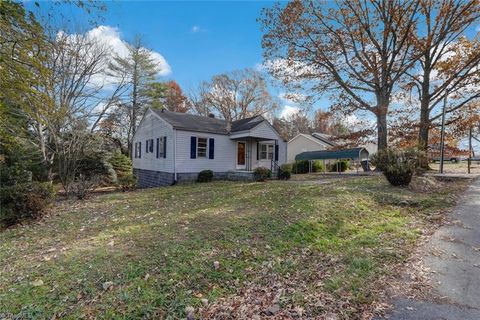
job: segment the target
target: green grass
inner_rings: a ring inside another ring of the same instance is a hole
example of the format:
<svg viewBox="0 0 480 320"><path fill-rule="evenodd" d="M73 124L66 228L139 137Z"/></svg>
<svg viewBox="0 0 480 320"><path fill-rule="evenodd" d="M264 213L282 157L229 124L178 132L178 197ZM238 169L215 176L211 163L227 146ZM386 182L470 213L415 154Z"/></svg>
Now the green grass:
<svg viewBox="0 0 480 320"><path fill-rule="evenodd" d="M218 182L100 195L84 202L66 201L59 203L44 221L6 230L0 233L0 319L3 313L31 319L56 317L67 318L119 318L126 319L149 318L185 318L185 306L201 307L201 298L208 298L213 309L218 299L238 296L242 288L250 286L268 286L272 278L291 287L293 291L281 293L282 308L300 306L305 309L305 315L316 317L336 307L327 303L321 309L311 297L321 293L335 299L340 298L350 306L347 315L354 318L377 298L379 281L386 276L395 276L398 271L395 266L405 260L430 215L453 204L452 185L434 193L415 193L405 189L392 188L380 177L364 177L337 181L325 185L272 182L266 183L244 183ZM115 283L111 290L103 291L102 284L108 281ZM43 280L43 286L32 286L34 280ZM213 261L220 261L220 270L214 270Z"/></svg>

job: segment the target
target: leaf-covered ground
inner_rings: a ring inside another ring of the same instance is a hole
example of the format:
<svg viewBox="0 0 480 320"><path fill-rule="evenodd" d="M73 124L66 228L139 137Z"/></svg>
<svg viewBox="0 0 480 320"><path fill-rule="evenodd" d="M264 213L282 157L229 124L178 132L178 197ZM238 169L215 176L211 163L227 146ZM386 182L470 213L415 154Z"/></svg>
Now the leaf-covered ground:
<svg viewBox="0 0 480 320"><path fill-rule="evenodd" d="M165 318L170 319L185 318L188 311L197 318L262 318L272 314L277 318L321 318L336 315L337 319L367 318L384 295L385 284L396 275L424 228L430 225L439 211L453 205L456 185L450 184L433 192L423 193L390 187L381 176L332 180L325 184L303 184L276 182L258 183L217 182L99 195L85 202L61 201L44 220L0 232L0 317L50 318Z"/></svg>

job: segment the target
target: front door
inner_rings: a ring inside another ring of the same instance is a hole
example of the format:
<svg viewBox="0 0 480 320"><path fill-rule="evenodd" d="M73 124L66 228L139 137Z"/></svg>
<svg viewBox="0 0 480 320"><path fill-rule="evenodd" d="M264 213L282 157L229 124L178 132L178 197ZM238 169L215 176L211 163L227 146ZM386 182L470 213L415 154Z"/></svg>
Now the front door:
<svg viewBox="0 0 480 320"><path fill-rule="evenodd" d="M237 169L246 169L246 142L237 142Z"/></svg>

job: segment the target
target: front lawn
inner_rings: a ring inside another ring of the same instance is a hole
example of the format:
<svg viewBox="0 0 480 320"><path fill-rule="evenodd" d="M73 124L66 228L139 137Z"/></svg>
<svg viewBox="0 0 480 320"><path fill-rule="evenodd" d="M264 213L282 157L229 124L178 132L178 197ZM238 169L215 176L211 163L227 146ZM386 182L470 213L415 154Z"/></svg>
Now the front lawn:
<svg viewBox="0 0 480 320"><path fill-rule="evenodd" d="M194 307L195 317L214 318L250 318L254 315L290 318L320 317L335 314L341 319L359 318L372 312L372 306L383 296L385 283L399 272L398 266L405 260L425 226L431 224L430 216L454 204L453 184L432 193L421 193L390 187L381 176L334 180L326 184L302 184L277 182L251 183L216 182L100 195L84 202L64 201L54 207L50 216L38 222L0 232L0 316L22 316L26 318L149 318L186 318L186 307Z"/></svg>

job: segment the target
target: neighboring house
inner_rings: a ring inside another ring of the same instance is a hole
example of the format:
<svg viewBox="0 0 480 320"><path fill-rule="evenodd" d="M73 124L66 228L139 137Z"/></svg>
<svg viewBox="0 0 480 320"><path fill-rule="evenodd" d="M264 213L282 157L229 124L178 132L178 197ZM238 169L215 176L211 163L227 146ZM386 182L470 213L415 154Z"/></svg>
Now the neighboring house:
<svg viewBox="0 0 480 320"><path fill-rule="evenodd" d="M269 122L261 116L257 116L229 123L225 120L189 114L158 110L149 108L141 121L133 138L133 170L138 179L138 187L149 187L170 185L176 182L196 180L200 171L209 169L213 171L215 179L249 180L253 178L252 170L258 167L264 167L276 170L278 166L286 162L287 144Z"/></svg>
<svg viewBox="0 0 480 320"><path fill-rule="evenodd" d="M299 134L293 138L288 142L287 153L287 160L289 163L295 161L295 157L299 154L304 152L326 150L336 146L336 143L330 140L332 137L328 135L319 133L315 133L311 134Z"/></svg>
<svg viewBox="0 0 480 320"><path fill-rule="evenodd" d="M287 151L288 149L287 160L289 163L294 162L297 155L304 152L315 151L327 150L337 148L340 146L342 141L335 140L333 136L321 133L313 133L311 134L299 134L293 138L288 142ZM358 147L364 147L370 154L374 154L377 150L376 144L372 143L367 143Z"/></svg>

